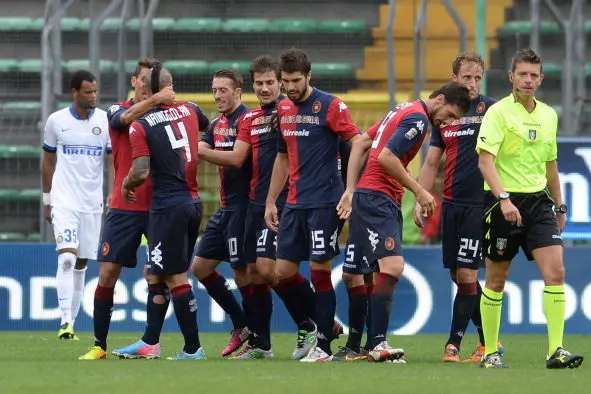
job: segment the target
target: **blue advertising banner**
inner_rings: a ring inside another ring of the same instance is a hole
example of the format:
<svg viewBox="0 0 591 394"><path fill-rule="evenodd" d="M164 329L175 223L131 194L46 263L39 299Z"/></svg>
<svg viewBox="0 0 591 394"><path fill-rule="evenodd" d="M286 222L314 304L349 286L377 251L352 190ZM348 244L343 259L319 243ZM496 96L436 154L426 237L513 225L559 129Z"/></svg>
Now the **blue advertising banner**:
<svg viewBox="0 0 591 394"><path fill-rule="evenodd" d="M59 314L55 285L56 257L54 245L0 244L0 330L57 330L59 323ZM396 334L439 333L448 332L455 287L450 282L448 273L442 268L440 248L408 248L404 250L406 263L404 277L396 288L389 330ZM505 293L502 322L502 333L546 333L542 302L542 290L544 285L535 264L520 257L514 262ZM566 333L591 333L591 278L588 267L588 259L591 254L591 247L574 247L565 249L567 289ZM145 321L146 285L141 272L145 257L145 248L138 251L139 262L137 269L125 269L122 277L116 288L114 309L111 328L115 331L143 331ZM199 330L206 332L229 332L232 327L228 317L209 297L201 286L197 286ZM97 262L90 262L86 277L87 281L82 308L76 322L76 330L81 331L92 330L93 295L97 284ZM341 279L342 254L335 264L332 275L337 293L337 318L345 324L347 319L347 294ZM281 301L275 296L272 329L276 332L292 332L295 328ZM169 331L178 331L171 306L163 329ZM218 269L228 280L231 286L235 289L229 266L223 262ZM308 275L308 264L302 264L302 273Z"/></svg>

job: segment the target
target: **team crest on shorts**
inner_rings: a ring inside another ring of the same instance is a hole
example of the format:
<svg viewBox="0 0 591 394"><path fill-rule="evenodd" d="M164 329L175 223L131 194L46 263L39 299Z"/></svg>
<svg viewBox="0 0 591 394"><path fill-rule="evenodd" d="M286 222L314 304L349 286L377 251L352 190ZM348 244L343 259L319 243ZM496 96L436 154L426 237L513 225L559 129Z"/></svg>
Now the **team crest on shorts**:
<svg viewBox="0 0 591 394"><path fill-rule="evenodd" d="M385 241L385 246L386 250L393 250L395 247L395 242L393 238L391 237L387 237Z"/></svg>
<svg viewBox="0 0 591 394"><path fill-rule="evenodd" d="M500 255L502 255L506 247L507 243L507 239L505 238L497 238L496 245L497 253Z"/></svg>
<svg viewBox="0 0 591 394"><path fill-rule="evenodd" d="M108 255L110 250L110 246L108 242L104 242L101 247L101 252L103 256L104 256Z"/></svg>
<svg viewBox="0 0 591 394"><path fill-rule="evenodd" d="M312 106L312 109L313 113L319 113L321 109L322 105L320 101L315 101Z"/></svg>
<svg viewBox="0 0 591 394"><path fill-rule="evenodd" d="M476 112L479 114L483 113L485 109L485 104L484 102L480 102L477 106L476 108Z"/></svg>
<svg viewBox="0 0 591 394"><path fill-rule="evenodd" d="M536 135L537 133L535 129L530 129L529 132L529 137L530 141L534 141L536 139Z"/></svg>
<svg viewBox="0 0 591 394"><path fill-rule="evenodd" d="M96 126L92 128L92 133L97 136L101 134L102 131L100 127Z"/></svg>

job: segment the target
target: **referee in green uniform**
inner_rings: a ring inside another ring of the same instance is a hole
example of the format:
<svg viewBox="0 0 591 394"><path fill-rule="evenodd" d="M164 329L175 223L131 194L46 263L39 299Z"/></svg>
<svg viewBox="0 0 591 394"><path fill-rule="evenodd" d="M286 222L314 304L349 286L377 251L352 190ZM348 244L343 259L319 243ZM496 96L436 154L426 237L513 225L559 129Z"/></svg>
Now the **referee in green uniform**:
<svg viewBox="0 0 591 394"><path fill-rule="evenodd" d="M511 263L521 247L530 261L535 259L544 280L543 306L547 321L549 344L546 367L550 369L575 368L581 365L584 356L571 353L562 348L565 314L563 247L561 233L564 228L567 209L562 200L557 163L557 114L551 107L535 99L535 94L543 79L541 59L532 49L518 50L513 59L509 78L513 86L512 93L491 107L483 118L476 148L479 155L479 167L485 180L486 197L483 224L483 252L486 259L486 283L481 300L481 311L486 350L480 367L489 368L505 368L496 347L499 330L504 286Z"/></svg>

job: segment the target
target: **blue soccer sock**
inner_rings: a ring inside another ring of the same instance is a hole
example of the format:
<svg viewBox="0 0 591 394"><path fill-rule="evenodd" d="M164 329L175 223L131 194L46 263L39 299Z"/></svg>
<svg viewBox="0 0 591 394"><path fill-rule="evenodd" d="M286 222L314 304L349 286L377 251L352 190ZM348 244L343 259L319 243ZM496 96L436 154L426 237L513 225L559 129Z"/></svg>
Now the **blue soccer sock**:
<svg viewBox="0 0 591 394"><path fill-rule="evenodd" d="M224 277L214 271L212 274L200 281L206 289L208 293L230 317L232 321L234 329L246 327L246 321L244 313L236 298L230 289Z"/></svg>
<svg viewBox="0 0 591 394"><path fill-rule="evenodd" d="M142 341L150 345L156 345L159 341L160 336L166 315L170 302L170 293L164 282L157 283L148 285L147 310L147 322Z"/></svg>
<svg viewBox="0 0 591 394"><path fill-rule="evenodd" d="M111 318L113 307L113 302L114 288L110 287L103 287L98 285L95 291L94 298L94 304L93 319L95 342L95 346L99 346L106 351L107 347L107 339Z"/></svg>
<svg viewBox="0 0 591 394"><path fill-rule="evenodd" d="M391 275L384 273L379 273L376 280L375 288L375 292L372 296L370 302L372 303L371 310L371 332L372 340L371 347L373 348L383 341L387 341L387 334L391 311L392 299L395 287L399 279Z"/></svg>
<svg viewBox="0 0 591 394"><path fill-rule="evenodd" d="M333 354L331 353L330 343L334 337L333 332L334 319L336 310L336 296L331 279L331 271L313 269L311 272L311 279L315 290L316 308L316 322L318 326L319 333L318 340L318 346L329 355Z"/></svg>
<svg viewBox="0 0 591 394"><path fill-rule="evenodd" d="M198 330L197 321L197 303L191 287L189 284L186 284L177 286L171 290L173 305L178 324L185 341L184 351L189 354L193 354L201 347Z"/></svg>

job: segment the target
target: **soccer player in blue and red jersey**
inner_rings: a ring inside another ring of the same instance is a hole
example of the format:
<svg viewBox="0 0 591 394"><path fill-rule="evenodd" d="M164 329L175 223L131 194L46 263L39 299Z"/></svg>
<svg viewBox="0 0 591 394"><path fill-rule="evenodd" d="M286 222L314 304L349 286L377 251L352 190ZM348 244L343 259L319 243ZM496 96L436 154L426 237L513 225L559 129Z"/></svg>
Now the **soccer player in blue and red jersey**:
<svg viewBox="0 0 591 394"><path fill-rule="evenodd" d="M470 358L464 361L473 362L480 362L484 353L484 340L480 312L480 299L482 292L478 279L478 269L483 266L482 255L482 224L484 197L482 174L478 168L478 156L475 149L481 121L488 108L496 101L479 93L484 72L484 62L481 56L475 53L464 53L457 57L452 64L452 79L470 90L471 108L458 120L448 125L432 128L430 146L421 171L419 182L428 191L432 190L442 156L446 152L441 227L442 234L443 266L450 271L451 280L458 286L454 302L450 332L445 348L443 359L448 362L459 362L461 342L471 318L477 330L480 342ZM415 222L422 227L421 207L415 207Z"/></svg>
<svg viewBox="0 0 591 394"><path fill-rule="evenodd" d="M198 193L197 176L199 160L198 154L199 110L195 104L189 102L166 106L158 106L130 125L130 140L132 148L132 168L123 182L121 193L127 200L134 200L134 190L139 186L151 175L152 183L152 198L150 208L148 231L150 274L159 278L164 282L170 291L176 317L185 341L184 348L171 360L201 360L206 358L205 353L200 343L197 324L197 303L187 275L201 220L201 204ZM157 93L162 88L172 85L172 76L167 70L156 64L151 73L150 88L153 93Z"/></svg>
<svg viewBox="0 0 591 394"><path fill-rule="evenodd" d="M228 166L218 166L221 183L220 194L220 208L210 219L195 252L195 256L192 266L192 271L206 289L208 293L231 318L233 327L228 345L222 351L222 357L228 356L240 347L251 335L247 325L245 313L229 288L224 277L218 274L215 269L223 261L230 262L236 283L242 295L243 301L250 297L251 289L247 270L248 260L243 251L245 221L249 198L249 192L252 169L251 163L247 159L240 168ZM212 122L199 144L201 150L232 151L236 141L239 124L248 109L241 101L243 82L242 76L235 68L224 68L213 73L212 92L220 116Z"/></svg>
<svg viewBox="0 0 591 394"><path fill-rule="evenodd" d="M120 192L123 180L131 167L131 146L129 140L129 125L135 120L142 116L153 107L160 104L173 105L175 100L174 91L169 87L148 98L144 82L152 67L159 62L155 59L147 58L138 61L134 74L131 78L131 84L134 89L134 97L130 100L117 103L110 107L107 113L109 121L109 130L114 160L114 181L112 198L103 231L99 256L99 281L95 291L93 317L95 343L86 354L80 357L81 361L106 358L107 338L113 305L114 288L123 267L136 267L136 251L140 244L142 235L147 233L148 212L150 201L150 180L136 190L136 201L132 205L123 199ZM165 295L166 287L163 283L155 282L148 277L149 288L146 336L152 333L152 328L163 320L169 304ZM159 353L159 339L157 334L152 345L143 346L137 357L157 357Z"/></svg>
<svg viewBox="0 0 591 394"><path fill-rule="evenodd" d="M392 348L387 341L387 336L393 292L403 272L404 262L402 255L402 223L401 202L405 187L411 190L422 208L422 215L431 216L435 208L435 199L411 177L405 168L419 150L426 135L429 122L438 127L461 117L469 109L469 90L454 81L434 91L426 101L419 100L399 105L380 122L370 128L357 143L353 144L349 166L347 188L339 204L339 211L344 218L352 210L350 221L351 236L355 240L356 252L366 257L370 263L379 265L379 272L376 279L374 293L370 296L371 310L369 361L391 361L403 363L404 350ZM359 179L359 174L366 154L369 149L369 155L365 169Z"/></svg>
<svg viewBox="0 0 591 394"><path fill-rule="evenodd" d="M276 269L279 281L275 288L298 327L298 341L291 358L305 362L328 361L331 357L330 341L334 338L333 330L336 299L331 277L331 261L339 252L338 235L341 222L335 210L344 186L338 169L338 154L339 136L346 140L353 141L361 135L352 120L347 106L338 98L310 86L311 64L304 52L292 48L281 55L280 62L282 83L288 97L280 102L277 107L281 135L265 209L265 219L268 227L278 232ZM286 204L279 221L276 203L289 176L289 189ZM300 262L310 260L311 278L315 293L308 282L298 271Z"/></svg>

